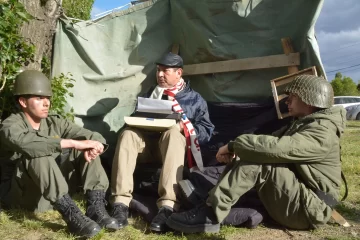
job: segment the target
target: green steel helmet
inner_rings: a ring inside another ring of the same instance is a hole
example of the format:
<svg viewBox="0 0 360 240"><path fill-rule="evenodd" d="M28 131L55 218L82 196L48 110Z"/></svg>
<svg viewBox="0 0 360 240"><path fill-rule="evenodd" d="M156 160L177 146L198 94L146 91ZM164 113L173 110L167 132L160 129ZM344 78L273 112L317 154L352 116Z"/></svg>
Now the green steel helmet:
<svg viewBox="0 0 360 240"><path fill-rule="evenodd" d="M14 95L18 96L19 95L29 95L48 96L52 96L51 82L50 81L42 72L35 70L25 70L16 76L14 86Z"/></svg>
<svg viewBox="0 0 360 240"><path fill-rule="evenodd" d="M312 75L300 75L295 78L285 89L285 93L292 93L297 94L302 101L308 105L320 108L330 108L333 104L334 93L331 84L323 78Z"/></svg>

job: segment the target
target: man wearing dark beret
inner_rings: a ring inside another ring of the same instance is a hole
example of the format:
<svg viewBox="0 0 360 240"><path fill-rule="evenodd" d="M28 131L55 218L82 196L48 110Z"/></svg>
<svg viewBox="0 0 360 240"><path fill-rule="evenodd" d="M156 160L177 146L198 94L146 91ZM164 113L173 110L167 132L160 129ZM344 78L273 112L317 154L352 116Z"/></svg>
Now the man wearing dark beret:
<svg viewBox="0 0 360 240"><path fill-rule="evenodd" d="M133 183L133 175L136 165L137 159L154 160L162 162L162 168L159 181L157 205L159 209L158 213L152 221L150 227L151 231L162 232L166 230L166 220L171 214L179 209L179 203L176 197L179 190L177 184L182 179L185 155L189 168L196 167L201 169L203 166L200 149L200 145L208 142L213 132L214 126L210 121L206 101L196 92L190 88L190 83L182 78L183 68L183 60L178 54L169 53L164 56L156 63L157 67L157 85L149 91L147 97L155 99L169 100L173 101L173 111L182 114L182 118L177 125L164 132L151 132L135 128L127 127L120 135L118 140L112 168L111 186L112 216L118 220L121 227L125 227L128 223L127 219L129 204L132 199Z"/></svg>

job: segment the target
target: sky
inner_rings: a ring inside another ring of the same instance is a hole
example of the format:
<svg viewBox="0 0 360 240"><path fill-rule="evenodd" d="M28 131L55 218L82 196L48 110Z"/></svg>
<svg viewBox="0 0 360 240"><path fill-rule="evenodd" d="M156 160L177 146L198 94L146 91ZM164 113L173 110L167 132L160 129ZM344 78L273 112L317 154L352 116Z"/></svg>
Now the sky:
<svg viewBox="0 0 360 240"><path fill-rule="evenodd" d="M315 26L316 35L320 49L320 53L327 76L328 80L332 80L337 72L341 72L343 76L351 77L356 83L360 82L360 13L360 0L348 0L344 1L334 0L325 0L322 10ZM95 1L92 11L93 18L97 14L125 5L132 1L126 0L95 0Z"/></svg>

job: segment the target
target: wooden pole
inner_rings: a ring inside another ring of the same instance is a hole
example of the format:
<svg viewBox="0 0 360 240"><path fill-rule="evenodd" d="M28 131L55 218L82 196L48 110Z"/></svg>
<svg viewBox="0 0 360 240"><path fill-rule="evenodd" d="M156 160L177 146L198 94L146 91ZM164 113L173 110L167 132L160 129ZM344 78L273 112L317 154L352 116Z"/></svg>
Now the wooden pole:
<svg viewBox="0 0 360 240"><path fill-rule="evenodd" d="M288 55L295 52L293 47L291 39L288 37L286 38L282 38L281 41L284 53L287 55ZM288 73L290 74L295 73L299 71L298 67L294 65L295 66L289 66L288 69Z"/></svg>

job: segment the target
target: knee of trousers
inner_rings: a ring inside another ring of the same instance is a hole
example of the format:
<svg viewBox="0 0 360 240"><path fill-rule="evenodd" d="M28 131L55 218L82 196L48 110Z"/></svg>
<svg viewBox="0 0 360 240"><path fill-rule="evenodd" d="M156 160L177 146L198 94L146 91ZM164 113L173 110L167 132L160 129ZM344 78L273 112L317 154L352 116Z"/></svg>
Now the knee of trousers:
<svg viewBox="0 0 360 240"><path fill-rule="evenodd" d="M173 127L163 133L160 139L160 141L162 141L166 139L174 138L178 138L183 140L183 143L185 143L185 139L184 135L180 132L179 128L175 127Z"/></svg>
<svg viewBox="0 0 360 240"><path fill-rule="evenodd" d="M126 129L122 131L118 138L118 142L120 141L124 141L124 139L127 143L129 141L134 142L138 142L143 139L143 134L138 129L127 127Z"/></svg>
<svg viewBox="0 0 360 240"><path fill-rule="evenodd" d="M54 201L60 196L65 195L68 191L68 187L65 179L62 173L55 160L52 156L47 156L43 157L29 159L25 159L26 170L30 177L40 189L41 192L46 191L48 196L44 196L47 200Z"/></svg>

